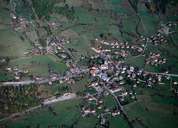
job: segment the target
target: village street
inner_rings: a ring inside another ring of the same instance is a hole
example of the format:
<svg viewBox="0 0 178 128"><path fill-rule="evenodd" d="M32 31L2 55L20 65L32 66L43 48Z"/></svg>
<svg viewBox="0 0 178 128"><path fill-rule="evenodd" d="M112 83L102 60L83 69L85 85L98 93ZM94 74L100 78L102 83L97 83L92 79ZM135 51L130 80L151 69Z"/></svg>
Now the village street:
<svg viewBox="0 0 178 128"><path fill-rule="evenodd" d="M81 70L75 74L68 74L65 76L61 76L57 77L54 79L49 77L47 78L40 78L43 80L30 80L20 81L16 81L2 82L0 85L1 86L22 86L34 84L36 85L48 83L51 81L52 82L63 80L73 78L79 76L81 74L87 73L89 70L90 69L83 69Z"/></svg>

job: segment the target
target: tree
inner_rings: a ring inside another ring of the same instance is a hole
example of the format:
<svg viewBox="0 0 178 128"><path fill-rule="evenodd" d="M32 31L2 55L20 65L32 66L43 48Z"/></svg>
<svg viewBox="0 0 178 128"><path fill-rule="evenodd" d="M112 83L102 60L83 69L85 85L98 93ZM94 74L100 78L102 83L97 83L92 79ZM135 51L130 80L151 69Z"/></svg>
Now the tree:
<svg viewBox="0 0 178 128"><path fill-rule="evenodd" d="M153 0L154 5L155 3L156 10L157 12L165 14L166 10L166 7L168 3L168 0Z"/></svg>
<svg viewBox="0 0 178 128"><path fill-rule="evenodd" d="M145 1L145 5L147 8L148 9L152 12L155 12L165 14L166 12L167 7L168 5L177 6L178 2L178 0L145 0L144 3Z"/></svg>
<svg viewBox="0 0 178 128"><path fill-rule="evenodd" d="M138 6L139 0L128 0L128 1L133 9L134 9L135 12L138 13Z"/></svg>
<svg viewBox="0 0 178 128"><path fill-rule="evenodd" d="M28 0L33 10L35 17L36 18L38 17L40 20L45 19L49 19L51 13L52 13L55 3L55 1L53 0Z"/></svg>

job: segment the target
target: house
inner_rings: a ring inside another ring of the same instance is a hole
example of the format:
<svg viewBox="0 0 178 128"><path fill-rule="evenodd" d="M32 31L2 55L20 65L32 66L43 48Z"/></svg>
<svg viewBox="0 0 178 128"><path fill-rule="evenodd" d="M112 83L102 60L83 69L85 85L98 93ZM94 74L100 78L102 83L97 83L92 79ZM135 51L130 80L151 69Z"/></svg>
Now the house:
<svg viewBox="0 0 178 128"><path fill-rule="evenodd" d="M118 115L120 115L120 111L116 110L111 113L112 117L114 117Z"/></svg>

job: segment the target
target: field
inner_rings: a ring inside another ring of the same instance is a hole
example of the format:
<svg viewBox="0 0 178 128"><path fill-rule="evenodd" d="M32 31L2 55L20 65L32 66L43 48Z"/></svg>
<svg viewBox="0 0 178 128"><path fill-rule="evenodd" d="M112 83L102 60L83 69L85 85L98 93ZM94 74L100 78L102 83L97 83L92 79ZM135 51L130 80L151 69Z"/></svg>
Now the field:
<svg viewBox="0 0 178 128"><path fill-rule="evenodd" d="M56 56L50 55L46 56L40 55L41 56L36 56L20 58L12 60L10 63L10 65L15 66L21 69L29 69L31 74L36 75L47 76L49 72L48 73L49 67L52 71L56 70L54 71L58 73L63 73L67 68L65 64L62 61L58 60Z"/></svg>
<svg viewBox="0 0 178 128"><path fill-rule="evenodd" d="M173 97L169 86L165 87L165 85L163 86L159 86L154 89L147 89L147 91L141 88L137 90L138 96L138 101L125 106L125 108L127 112L130 119L131 120L137 120L135 124L137 128L138 127L142 127L143 123L146 127L150 127L157 128L155 127L166 128L168 127L175 128L177 127L177 122L176 120L178 116L177 113L177 106L178 104L175 98ZM158 91L159 89L159 93Z"/></svg>
<svg viewBox="0 0 178 128"><path fill-rule="evenodd" d="M48 126L56 127L61 126L66 124L66 125L70 126L79 118L80 114L79 107L78 109L79 100L75 99L77 100L67 101L55 104L53 107L54 111L58 114L57 115L53 115L53 113L47 109L43 108L35 112L29 114L21 119L17 119L17 120L12 122L9 124L8 125L9 128L22 128L30 126L35 127L39 127L48 128Z"/></svg>

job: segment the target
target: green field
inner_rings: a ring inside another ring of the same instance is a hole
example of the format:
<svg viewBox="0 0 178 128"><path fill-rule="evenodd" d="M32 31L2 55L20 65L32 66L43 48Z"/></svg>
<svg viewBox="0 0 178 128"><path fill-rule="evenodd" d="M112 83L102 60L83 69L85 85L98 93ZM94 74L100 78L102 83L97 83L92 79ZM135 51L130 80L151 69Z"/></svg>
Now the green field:
<svg viewBox="0 0 178 128"><path fill-rule="evenodd" d="M74 100L70 101L67 101L55 104L53 107L54 111L58 114L56 115L52 115L54 114L47 109L43 108L34 112L31 113L23 117L21 118L23 119L17 119L14 123L14 121L9 124L8 122L8 127L11 128L23 128L28 126L32 127L36 127L39 125L43 128L48 128L48 126L62 126L60 125L65 124L69 126L70 126L79 118L80 114L79 107L78 109L79 100Z"/></svg>
<svg viewBox="0 0 178 128"><path fill-rule="evenodd" d="M148 91L146 91L143 89L138 89L138 93L141 93L137 95L138 101L135 102L125 106L125 110L126 110L130 119L131 120L140 119L142 123L148 127L157 128L155 127L165 128L172 127L170 128L175 128L177 127L177 123L176 119L178 118L177 111L177 104L178 106L177 99L176 99L172 97L172 93L169 91L170 87L166 87L162 86L164 87L156 87L156 89L148 89ZM140 127L140 123L136 122L135 125ZM159 89L159 93L158 91Z"/></svg>
<svg viewBox="0 0 178 128"><path fill-rule="evenodd" d="M19 67L21 69L29 69L31 74L45 76L47 76L49 72L48 73L49 68L53 71L57 72L58 73L63 73L67 68L64 62L61 61L63 60L59 60L56 56L51 55L45 56L41 55L39 56L26 57L15 59L14 58L11 62L10 60L10 65L13 66Z"/></svg>

